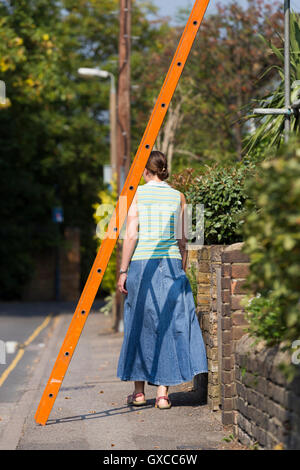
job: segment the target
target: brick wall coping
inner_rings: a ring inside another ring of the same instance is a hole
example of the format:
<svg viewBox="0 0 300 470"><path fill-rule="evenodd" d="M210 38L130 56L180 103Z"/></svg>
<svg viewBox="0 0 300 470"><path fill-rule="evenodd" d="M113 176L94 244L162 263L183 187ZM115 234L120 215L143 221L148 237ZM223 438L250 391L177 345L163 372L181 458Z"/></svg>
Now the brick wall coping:
<svg viewBox="0 0 300 470"><path fill-rule="evenodd" d="M241 251L244 244L244 242L239 242L234 244L233 244L226 247L224 251L226 252L237 251Z"/></svg>

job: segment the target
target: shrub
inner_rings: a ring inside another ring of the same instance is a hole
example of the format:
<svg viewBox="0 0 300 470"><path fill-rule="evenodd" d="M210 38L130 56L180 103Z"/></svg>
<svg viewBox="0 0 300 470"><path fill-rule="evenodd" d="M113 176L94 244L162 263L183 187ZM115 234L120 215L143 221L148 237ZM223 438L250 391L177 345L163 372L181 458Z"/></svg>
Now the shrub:
<svg viewBox="0 0 300 470"><path fill-rule="evenodd" d="M197 289L198 291L197 272L196 267L194 263L193 262L187 270L186 269L186 274L190 283L194 299L195 305L197 305Z"/></svg>
<svg viewBox="0 0 300 470"><path fill-rule="evenodd" d="M268 346L272 346L275 344L280 342L284 334L285 330L284 319L277 299L270 292L270 296L262 296L260 295L248 301L248 304L245 304L246 316L249 323L248 332L253 336L259 338L263 338Z"/></svg>
<svg viewBox="0 0 300 470"><path fill-rule="evenodd" d="M244 228L245 244L243 249L250 257L250 273L247 284L255 294L259 292L261 296L258 300L253 301L248 308L251 332L269 343L278 343L282 341L292 341L300 338L300 218L300 142L299 137L293 139L288 146L284 146L274 158L264 161L258 169L255 177L251 178L247 185L247 190L255 202L257 210L253 211L253 206L247 208L246 222Z"/></svg>
<svg viewBox="0 0 300 470"><path fill-rule="evenodd" d="M108 190L108 189L100 191L98 196L101 202L93 205L93 207L95 210L94 215L94 219L97 224L104 219L109 219L115 207L117 199L117 185L115 177L111 184L112 190ZM101 285L101 289L110 294L114 293L116 289L116 246L108 263ZM99 216L97 215L97 211L100 205L101 204L106 204L111 207L111 211L106 211L103 215ZM100 247L102 240L95 236L97 242L98 248Z"/></svg>
<svg viewBox="0 0 300 470"><path fill-rule="evenodd" d="M254 171L254 165L250 163L238 163L234 166L227 168L217 164L211 167L206 165L200 173L195 174L195 170L191 169L187 169L180 173L172 176L170 183L172 186L185 194L187 203L193 205L193 209L198 204L204 204L204 234L205 244L231 244L242 240L242 232L241 228L243 221L245 202L247 198L247 193L245 187L246 180ZM195 228L196 220L195 221L196 213L193 216L193 228Z"/></svg>

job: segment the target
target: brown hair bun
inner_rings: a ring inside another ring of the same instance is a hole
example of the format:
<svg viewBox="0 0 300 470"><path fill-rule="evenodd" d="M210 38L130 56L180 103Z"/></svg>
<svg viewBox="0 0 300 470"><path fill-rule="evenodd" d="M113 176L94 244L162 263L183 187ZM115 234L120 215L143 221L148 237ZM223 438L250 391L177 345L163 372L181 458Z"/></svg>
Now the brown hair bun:
<svg viewBox="0 0 300 470"><path fill-rule="evenodd" d="M168 164L166 156L162 153L162 152L154 150L156 151L152 151L147 162L146 167L148 171L154 175L157 175L159 179L164 180L168 178L169 176L168 168Z"/></svg>

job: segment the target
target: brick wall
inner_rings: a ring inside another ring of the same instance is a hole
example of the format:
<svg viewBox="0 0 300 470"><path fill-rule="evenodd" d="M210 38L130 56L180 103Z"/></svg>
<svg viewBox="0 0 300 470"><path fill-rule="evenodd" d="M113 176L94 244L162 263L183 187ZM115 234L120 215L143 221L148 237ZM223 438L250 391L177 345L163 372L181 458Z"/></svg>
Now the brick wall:
<svg viewBox="0 0 300 470"><path fill-rule="evenodd" d="M198 250L189 251L188 266L192 264L196 267L197 285L197 299L196 306L207 354L208 361L207 388L207 401L210 409L215 411L220 409L221 398L220 393L220 375L218 342L221 340L218 337L218 325L217 278L218 270L221 270L221 254L226 247L225 245L213 245L209 246L204 246ZM195 377L195 388L199 388L203 387L203 374L201 374L201 384L198 383L199 377Z"/></svg>
<svg viewBox="0 0 300 470"><path fill-rule="evenodd" d="M60 264L60 293L61 300L68 301L73 301L79 299L80 279L80 234L78 229L74 228L66 228L64 234L64 243L60 250L59 258ZM35 261L35 272L31 281L25 286L22 300L29 301L48 301L55 300L55 276L56 256L55 251L50 249L46 252L37 254Z"/></svg>
<svg viewBox="0 0 300 470"><path fill-rule="evenodd" d="M257 443L259 447L269 449L282 445L283 449L300 449L300 375L294 379L292 383L288 383L278 367L281 362L289 362L288 354L280 351L279 347L273 348L266 348L263 342L253 345L253 339L246 335L237 343L235 357L236 361L235 376L237 395L235 403L237 418L234 428L234 433L243 444L250 445Z"/></svg>
<svg viewBox="0 0 300 470"><path fill-rule="evenodd" d="M234 375L234 353L237 341L243 336L246 323L240 302L245 294L243 284L249 271L249 259L242 251L242 242L230 246L220 245L203 246L198 250L189 251L188 262L188 267L193 265L196 271L197 281L197 311L205 344L208 361L207 392L207 401L211 410L216 411L222 409L223 424L232 425L235 418L234 401L236 394Z"/></svg>
<svg viewBox="0 0 300 470"><path fill-rule="evenodd" d="M276 348L266 348L262 342L253 348L254 339L249 337L246 331L247 324L241 301L247 293L244 285L249 271L249 259L242 251L243 242L228 246L205 246L198 250L189 254L190 261L197 269L197 309L208 358L208 381L207 400L211 410L221 410L223 424L232 426L233 432L243 444L252 445L256 443L263 448L270 449L278 445L288 449L300 449L300 376L295 379L292 384L288 384L278 367L285 355Z"/></svg>
<svg viewBox="0 0 300 470"><path fill-rule="evenodd" d="M237 243L227 247L222 253L221 258L222 262L221 271L221 339L222 346L221 357L221 396L222 420L224 425L233 425L236 420L235 406L236 390L234 371L235 367L235 358L234 354L238 340L245 334L245 328L247 323L244 317L244 311L240 303L246 292L243 287L249 270L249 258L241 251L243 243Z"/></svg>

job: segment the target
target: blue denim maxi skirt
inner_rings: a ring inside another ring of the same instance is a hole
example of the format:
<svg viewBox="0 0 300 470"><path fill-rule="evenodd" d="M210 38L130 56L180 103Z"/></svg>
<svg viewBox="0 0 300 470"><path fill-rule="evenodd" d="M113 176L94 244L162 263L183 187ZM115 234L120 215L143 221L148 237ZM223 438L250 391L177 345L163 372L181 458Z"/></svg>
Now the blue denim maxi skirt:
<svg viewBox="0 0 300 470"><path fill-rule="evenodd" d="M201 331L195 309L195 305L190 283L182 267L182 259L163 258L136 260L131 261L126 282L127 295L124 304L124 337L118 364L117 375L122 381L147 381L151 384L169 386L191 381L196 374L207 372L207 362L206 353Z"/></svg>

